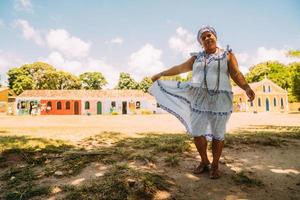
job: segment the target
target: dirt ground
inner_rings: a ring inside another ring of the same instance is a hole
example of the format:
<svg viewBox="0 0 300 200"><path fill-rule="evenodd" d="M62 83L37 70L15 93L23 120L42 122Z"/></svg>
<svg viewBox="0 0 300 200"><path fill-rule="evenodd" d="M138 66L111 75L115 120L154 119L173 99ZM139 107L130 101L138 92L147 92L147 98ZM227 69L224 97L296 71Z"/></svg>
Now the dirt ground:
<svg viewBox="0 0 300 200"><path fill-rule="evenodd" d="M84 138L101 133L105 131L110 132L116 132L128 134L141 133L185 133L185 127L174 116L167 114L158 114L156 115L119 115L113 116L109 115L97 116L75 116L73 115L67 116L12 116L0 115L0 127L2 134L11 133L18 135L28 135L36 137L42 137L74 141L78 141ZM300 114L261 113L256 114L248 113L233 113L227 125L227 132L231 132L238 129L256 125L296 126L300 126Z"/></svg>
<svg viewBox="0 0 300 200"><path fill-rule="evenodd" d="M2 139L2 149L9 149L9 145L16 147L33 142L20 137L29 136L34 138L57 139L69 142L81 148L85 152L105 150L105 157L102 151L100 159L82 157L77 161L72 161L69 166L69 160L50 152L42 154L47 157L45 163L34 167L40 178L36 178L40 184L51 184L51 193L39 196L35 192L29 193L35 197L23 195L21 199L97 199L96 194L101 193L94 188L102 188L96 184L88 186L91 180L95 180L99 183L106 180L106 173L110 172L115 162L128 164L131 169L138 170L132 173L136 175L138 171L156 173L164 177L171 185L165 187L162 183L150 182L151 187L156 188L154 195L146 198L136 197L130 199L177 199L192 200L211 199L215 200L224 199L228 200L239 199L264 199L293 200L300 199L300 114L260 113L256 114L244 113L233 113L228 124L225 146L220 162L221 178L216 180L209 179L208 173L197 175L192 174L193 169L201 160L190 138L182 139L184 128L176 118L168 114L156 115L110 116L0 116L0 135ZM14 164L18 167L24 167L24 162L14 154L5 154L0 155L0 189L6 192L15 190L5 185L19 178L17 174L10 171ZM13 157L13 162L1 169L1 156L4 157L9 155L5 162ZM125 174L127 178L121 181L128 183L128 176L137 185L139 178L135 175ZM72 174L59 176L54 174L58 171ZM66 185L83 189L67 189ZM16 192L5 197L10 200ZM183 149L185 142L190 145L187 149ZM78 169L74 169L70 165L80 165ZM208 150L209 158L212 159L211 150ZM40 171L47 169L47 176ZM113 176L118 176L119 173L125 173L124 169ZM154 133L160 134L162 136L150 136ZM21 185L25 183L20 177ZM70 193L72 196L63 196ZM182 145L182 149L176 149ZM115 181L113 185L120 183ZM119 197L114 199L125 199ZM79 173L72 173L76 170Z"/></svg>

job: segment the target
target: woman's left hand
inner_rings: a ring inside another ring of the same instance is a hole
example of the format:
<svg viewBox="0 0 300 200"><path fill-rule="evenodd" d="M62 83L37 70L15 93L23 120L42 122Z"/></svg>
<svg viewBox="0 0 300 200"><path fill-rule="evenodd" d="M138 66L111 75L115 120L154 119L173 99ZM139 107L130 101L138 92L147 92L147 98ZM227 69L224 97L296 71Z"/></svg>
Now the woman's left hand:
<svg viewBox="0 0 300 200"><path fill-rule="evenodd" d="M255 97L255 94L253 90L249 87L249 88L246 89L246 93L249 99L249 101L253 101Z"/></svg>

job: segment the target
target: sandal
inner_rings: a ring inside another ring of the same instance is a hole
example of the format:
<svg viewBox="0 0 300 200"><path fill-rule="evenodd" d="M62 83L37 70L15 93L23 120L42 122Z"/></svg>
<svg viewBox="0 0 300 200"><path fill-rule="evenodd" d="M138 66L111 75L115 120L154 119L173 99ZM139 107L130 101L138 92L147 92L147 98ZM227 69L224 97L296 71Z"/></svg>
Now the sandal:
<svg viewBox="0 0 300 200"><path fill-rule="evenodd" d="M200 174L206 171L209 171L209 167L210 163L206 163L208 164L201 162L200 163L193 171L194 174Z"/></svg>
<svg viewBox="0 0 300 200"><path fill-rule="evenodd" d="M212 164L210 171L210 179L216 179L220 178L221 175L219 170L218 167L219 166L213 166Z"/></svg>

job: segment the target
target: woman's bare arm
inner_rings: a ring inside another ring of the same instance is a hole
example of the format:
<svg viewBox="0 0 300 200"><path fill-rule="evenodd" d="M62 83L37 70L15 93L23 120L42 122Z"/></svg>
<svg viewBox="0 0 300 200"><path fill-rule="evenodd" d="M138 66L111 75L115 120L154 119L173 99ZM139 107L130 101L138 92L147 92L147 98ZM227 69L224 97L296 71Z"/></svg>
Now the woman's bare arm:
<svg viewBox="0 0 300 200"><path fill-rule="evenodd" d="M159 79L160 77L165 76L171 76L176 75L187 72L191 71L192 69L193 64L196 58L196 56L193 56L186 61L185 62L170 68L167 70L161 72L155 75L151 78L153 82Z"/></svg>
<svg viewBox="0 0 300 200"><path fill-rule="evenodd" d="M230 76L237 85L245 91L250 101L253 101L255 97L255 94L245 79L245 78L241 72L240 71L238 67L237 59L236 58L234 54L230 52L228 55L229 67L228 65L229 71Z"/></svg>

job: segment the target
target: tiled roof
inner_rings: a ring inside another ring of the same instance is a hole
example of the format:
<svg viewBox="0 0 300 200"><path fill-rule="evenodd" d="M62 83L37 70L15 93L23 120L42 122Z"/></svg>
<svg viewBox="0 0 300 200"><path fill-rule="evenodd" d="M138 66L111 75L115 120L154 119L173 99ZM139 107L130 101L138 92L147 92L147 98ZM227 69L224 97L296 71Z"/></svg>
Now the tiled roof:
<svg viewBox="0 0 300 200"><path fill-rule="evenodd" d="M17 97L26 98L30 98L34 97L39 98L47 98L68 99L75 99L94 98L106 98L135 97L141 98L142 97L149 99L154 99L151 95L140 90L26 90Z"/></svg>

